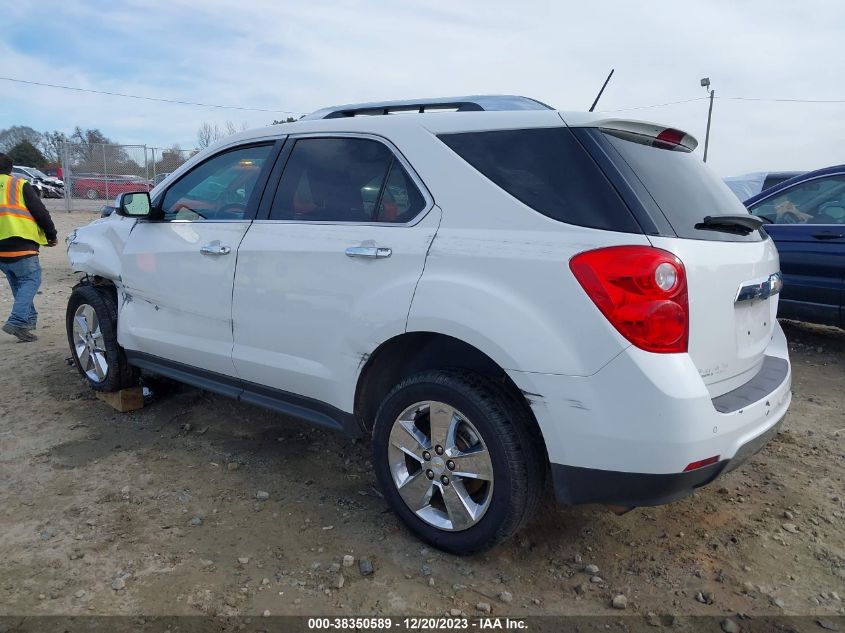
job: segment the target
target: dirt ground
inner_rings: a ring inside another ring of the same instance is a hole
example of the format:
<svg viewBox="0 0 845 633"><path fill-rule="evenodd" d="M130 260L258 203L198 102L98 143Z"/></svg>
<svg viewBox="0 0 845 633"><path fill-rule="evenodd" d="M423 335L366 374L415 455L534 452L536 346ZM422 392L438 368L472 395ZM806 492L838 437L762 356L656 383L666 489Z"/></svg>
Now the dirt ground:
<svg viewBox="0 0 845 633"><path fill-rule="evenodd" d="M563 508L550 503L530 527L508 543L482 555L460 558L426 548L404 530L378 493L369 462L369 447L259 409L190 388L158 388L144 410L120 415L95 398L70 364L64 323L66 301L75 278L68 268L62 239L74 227L87 223L94 214L62 212L60 200L53 215L60 229L60 247L44 250L38 342L24 345L3 334L0 351L0 615L51 614L345 614L481 615L489 607L493 615L614 614L610 601L620 593L627 598L627 614L779 614L833 616L845 611L845 331L784 322L794 365L794 400L781 433L750 462L684 501L616 516L599 506ZM0 318L9 311L12 298L4 280L0 285ZM358 567L361 558L371 562L375 572L365 576ZM343 566L344 555L355 557L352 566Z"/></svg>

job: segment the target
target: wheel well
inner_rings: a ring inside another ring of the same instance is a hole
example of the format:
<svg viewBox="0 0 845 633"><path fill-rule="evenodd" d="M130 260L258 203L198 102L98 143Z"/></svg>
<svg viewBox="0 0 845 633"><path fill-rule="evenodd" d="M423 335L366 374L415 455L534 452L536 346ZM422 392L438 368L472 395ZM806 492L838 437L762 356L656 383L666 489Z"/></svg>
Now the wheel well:
<svg viewBox="0 0 845 633"><path fill-rule="evenodd" d="M501 367L487 355L473 346L456 338L437 333L425 332L413 332L397 336L385 342L366 358L366 362L359 376L355 397L355 414L359 424L368 432L372 431L373 422L378 408L390 390L404 378L422 371L437 369L464 369L480 374L502 387L513 400L525 409L536 430L537 435L542 440L542 434L524 394Z"/></svg>
<svg viewBox="0 0 845 633"><path fill-rule="evenodd" d="M112 280L96 275L86 275L73 287L75 288L79 286L88 285L93 287L103 292L107 292L111 297L116 306L117 304L117 288Z"/></svg>

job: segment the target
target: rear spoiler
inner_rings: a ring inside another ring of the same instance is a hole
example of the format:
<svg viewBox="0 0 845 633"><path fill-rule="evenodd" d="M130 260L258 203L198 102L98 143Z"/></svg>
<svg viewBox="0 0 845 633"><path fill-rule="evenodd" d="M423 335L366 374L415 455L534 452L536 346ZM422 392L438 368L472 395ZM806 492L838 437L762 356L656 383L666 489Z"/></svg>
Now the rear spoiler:
<svg viewBox="0 0 845 633"><path fill-rule="evenodd" d="M691 135L683 131L652 123L640 121L626 120L605 119L594 122L592 125L604 131L636 142L648 144L669 149L680 147L692 152L697 147L698 141Z"/></svg>

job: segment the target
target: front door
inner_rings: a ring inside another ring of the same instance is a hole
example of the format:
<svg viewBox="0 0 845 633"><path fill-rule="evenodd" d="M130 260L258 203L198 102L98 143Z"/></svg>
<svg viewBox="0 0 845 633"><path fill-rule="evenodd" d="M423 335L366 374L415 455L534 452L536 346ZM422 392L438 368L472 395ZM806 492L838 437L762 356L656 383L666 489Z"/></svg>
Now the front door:
<svg viewBox="0 0 845 633"><path fill-rule="evenodd" d="M237 376L231 359L232 343L231 301L238 247L251 221L276 148L270 142L227 150L203 162L174 182L155 202L154 220L138 222L131 232L123 253L122 280L126 297L122 303L118 324L118 338L123 348L228 376Z"/></svg>
<svg viewBox="0 0 845 633"><path fill-rule="evenodd" d="M845 274L845 175L839 174L818 178L798 184L761 201L750 209L753 214L764 217L773 222L764 226L778 248L784 281L784 286L781 294L779 316L801 319L834 325L842 324L840 312Z"/></svg>
<svg viewBox="0 0 845 633"><path fill-rule="evenodd" d="M266 220L256 220L247 233L240 248L233 303L235 368L242 380L327 403L342 411L351 412L357 373L378 342L403 332L416 284L422 273L426 255L439 223L440 213L411 170L386 143L375 139L349 136L336 138L299 138L291 149Z"/></svg>

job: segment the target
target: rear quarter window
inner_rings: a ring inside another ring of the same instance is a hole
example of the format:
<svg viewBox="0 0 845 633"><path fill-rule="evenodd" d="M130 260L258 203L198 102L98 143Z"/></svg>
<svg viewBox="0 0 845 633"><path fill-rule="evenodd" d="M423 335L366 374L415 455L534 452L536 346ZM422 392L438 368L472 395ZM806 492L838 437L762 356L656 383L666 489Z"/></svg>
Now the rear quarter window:
<svg viewBox="0 0 845 633"><path fill-rule="evenodd" d="M493 183L524 204L547 217L573 225L630 233L642 233L641 228L622 199L590 156L567 127L557 127L444 134L438 138Z"/></svg>

